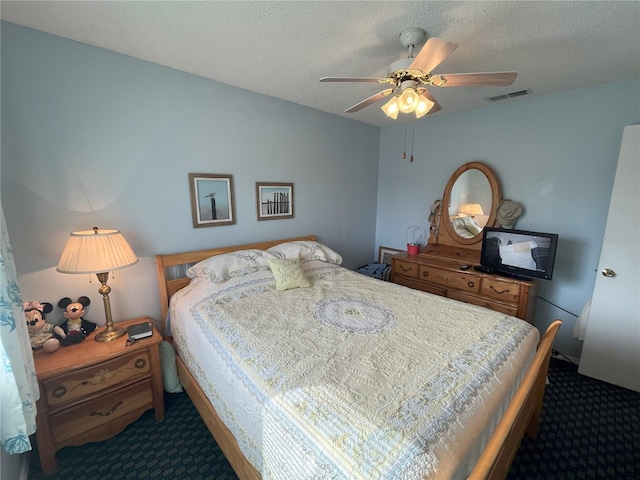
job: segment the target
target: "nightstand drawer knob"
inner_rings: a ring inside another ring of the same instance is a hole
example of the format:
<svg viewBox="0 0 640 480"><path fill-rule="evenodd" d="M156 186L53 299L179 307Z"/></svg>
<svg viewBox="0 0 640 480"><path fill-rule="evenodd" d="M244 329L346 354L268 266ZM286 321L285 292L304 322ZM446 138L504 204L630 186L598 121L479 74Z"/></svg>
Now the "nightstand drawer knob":
<svg viewBox="0 0 640 480"><path fill-rule="evenodd" d="M476 284L472 281L469 281L468 283L468 287L473 288L475 285Z"/></svg>
<svg viewBox="0 0 640 480"><path fill-rule="evenodd" d="M101 412L95 411L90 413L90 416L98 416L96 415L103 416L108 416L115 412L116 408L120 406L123 402L122 401L118 401L113 407L112 409L106 412Z"/></svg>
<svg viewBox="0 0 640 480"><path fill-rule="evenodd" d="M423 271L422 275L425 277L428 277L429 276L429 272L427 271Z"/></svg>
<svg viewBox="0 0 640 480"><path fill-rule="evenodd" d="M52 395L56 398L58 398L58 399L64 396L67 392L67 388L63 386L58 386L52 391Z"/></svg>

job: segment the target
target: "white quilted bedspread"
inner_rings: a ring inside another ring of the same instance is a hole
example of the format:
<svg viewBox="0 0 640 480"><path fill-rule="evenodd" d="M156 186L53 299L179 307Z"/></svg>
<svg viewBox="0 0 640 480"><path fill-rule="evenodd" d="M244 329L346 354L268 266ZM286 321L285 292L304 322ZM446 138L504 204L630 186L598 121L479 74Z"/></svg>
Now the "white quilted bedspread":
<svg viewBox="0 0 640 480"><path fill-rule="evenodd" d="M176 347L250 462L261 472L264 479L389 479L458 478L466 476L490 430L503 410L522 372L532 359L538 339L538 330L521 320L481 308L376 280L331 264L313 260L302 264L313 286L277 292L271 271L262 270L215 284L199 277L171 298L170 326Z"/></svg>

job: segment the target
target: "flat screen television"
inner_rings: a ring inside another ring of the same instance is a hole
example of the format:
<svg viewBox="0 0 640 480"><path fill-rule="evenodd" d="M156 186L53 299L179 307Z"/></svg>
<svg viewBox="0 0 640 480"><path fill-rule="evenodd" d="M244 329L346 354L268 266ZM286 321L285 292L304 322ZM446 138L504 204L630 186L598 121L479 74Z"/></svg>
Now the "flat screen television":
<svg viewBox="0 0 640 480"><path fill-rule="evenodd" d="M490 227L484 227L480 262L482 266L492 270L499 274L503 274L520 278L539 278L548 280L552 279L558 236L557 234L519 230Z"/></svg>

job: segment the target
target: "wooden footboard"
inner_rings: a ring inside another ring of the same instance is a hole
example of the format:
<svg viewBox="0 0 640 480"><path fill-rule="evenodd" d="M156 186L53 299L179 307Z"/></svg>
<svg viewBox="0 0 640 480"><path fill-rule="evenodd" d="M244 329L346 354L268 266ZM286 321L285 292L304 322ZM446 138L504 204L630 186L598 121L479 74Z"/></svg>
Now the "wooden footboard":
<svg viewBox="0 0 640 480"><path fill-rule="evenodd" d="M548 328L540 341L532 364L525 374L524 378L471 473L468 478L472 480L505 478L525 432L530 436L535 438L537 432L551 352L552 343L562 321L556 320ZM207 426L240 480L261 480L261 475L242 453L234 436L222 421L191 373L178 354L177 359L178 372L181 382ZM168 278L166 274L167 268L198 262L212 256L236 250L254 248L265 249L283 242L297 240L315 240L313 236L288 239L170 255L158 255L156 259L163 313L166 320L170 296L188 283L189 279L184 276Z"/></svg>
<svg viewBox="0 0 640 480"><path fill-rule="evenodd" d="M469 480L492 479L505 479L525 432L532 438L536 438L551 353L551 347L556 334L562 322L556 319L547 329L539 343L536 355L521 384L495 430L474 468L468 478Z"/></svg>

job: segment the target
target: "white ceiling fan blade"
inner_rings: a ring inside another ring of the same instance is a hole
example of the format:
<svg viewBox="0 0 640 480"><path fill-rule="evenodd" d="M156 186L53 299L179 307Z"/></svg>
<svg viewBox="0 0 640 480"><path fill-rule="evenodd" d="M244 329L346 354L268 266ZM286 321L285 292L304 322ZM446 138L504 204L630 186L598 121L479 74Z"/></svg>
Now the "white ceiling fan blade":
<svg viewBox="0 0 640 480"><path fill-rule="evenodd" d="M438 75L445 79L445 83L441 85L436 84L436 86L448 87L465 86L507 86L512 84L517 77L517 72L492 72L490 73L472 73L448 74Z"/></svg>
<svg viewBox="0 0 640 480"><path fill-rule="evenodd" d="M395 89L391 88L382 91L373 95L353 106L346 110L345 109L345 113L351 113L356 112L381 99L391 94Z"/></svg>
<svg viewBox="0 0 640 480"><path fill-rule="evenodd" d="M319 82L358 82L381 83L379 84L388 83L394 83L394 81L388 78L379 78L357 77L323 77L319 79Z"/></svg>
<svg viewBox="0 0 640 480"><path fill-rule="evenodd" d="M424 71L425 73L429 73L437 66L452 52L456 49L458 45L435 37L429 38L411 64L410 69L418 69Z"/></svg>

